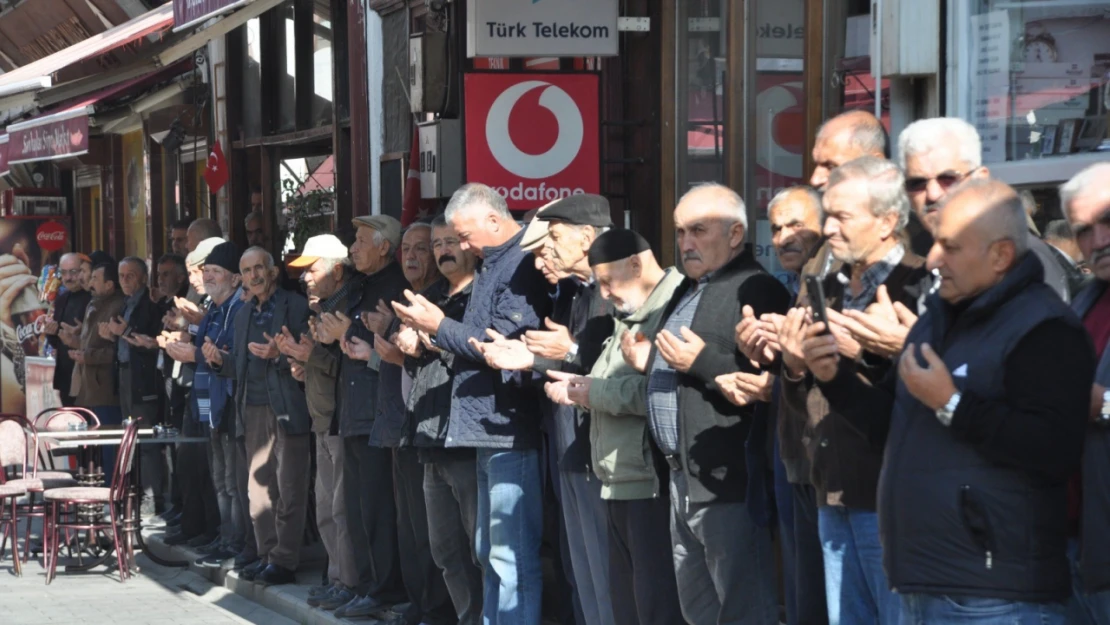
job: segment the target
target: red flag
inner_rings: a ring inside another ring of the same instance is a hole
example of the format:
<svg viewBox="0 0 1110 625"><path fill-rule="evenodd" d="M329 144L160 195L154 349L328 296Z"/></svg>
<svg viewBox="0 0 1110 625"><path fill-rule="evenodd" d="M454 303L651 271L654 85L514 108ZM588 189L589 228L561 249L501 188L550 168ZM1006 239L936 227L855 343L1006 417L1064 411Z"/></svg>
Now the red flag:
<svg viewBox="0 0 1110 625"><path fill-rule="evenodd" d="M211 193L216 193L229 181L229 172L227 168L227 163L222 148L218 140L214 144L208 158L206 168L203 175Z"/></svg>
<svg viewBox="0 0 1110 625"><path fill-rule="evenodd" d="M427 212L422 206L420 175L420 163L419 128L414 126L413 137L410 154L410 160L405 184L401 220L402 227L406 227L416 220L427 216Z"/></svg>

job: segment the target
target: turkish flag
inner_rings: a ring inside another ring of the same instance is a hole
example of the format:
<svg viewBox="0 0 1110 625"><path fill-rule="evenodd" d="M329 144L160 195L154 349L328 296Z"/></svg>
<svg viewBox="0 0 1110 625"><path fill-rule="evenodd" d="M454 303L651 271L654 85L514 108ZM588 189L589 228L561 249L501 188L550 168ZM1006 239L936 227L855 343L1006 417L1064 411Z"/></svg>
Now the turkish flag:
<svg viewBox="0 0 1110 625"><path fill-rule="evenodd" d="M209 155L205 171L203 175L211 193L217 193L229 180L229 173L226 160L221 145L217 139Z"/></svg>
<svg viewBox="0 0 1110 625"><path fill-rule="evenodd" d="M422 205L421 199L420 164L419 127L414 126L413 138L410 153L409 166L405 183L402 212L400 221L403 228L420 219L427 217L427 211Z"/></svg>

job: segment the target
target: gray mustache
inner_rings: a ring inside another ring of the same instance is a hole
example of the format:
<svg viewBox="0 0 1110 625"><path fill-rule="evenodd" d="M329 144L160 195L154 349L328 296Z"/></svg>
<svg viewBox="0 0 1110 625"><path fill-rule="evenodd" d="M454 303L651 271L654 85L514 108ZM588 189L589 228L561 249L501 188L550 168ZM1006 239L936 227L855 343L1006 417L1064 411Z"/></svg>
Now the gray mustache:
<svg viewBox="0 0 1110 625"><path fill-rule="evenodd" d="M685 252L681 258L685 261L701 261L702 259L701 254L693 251L689 252Z"/></svg>

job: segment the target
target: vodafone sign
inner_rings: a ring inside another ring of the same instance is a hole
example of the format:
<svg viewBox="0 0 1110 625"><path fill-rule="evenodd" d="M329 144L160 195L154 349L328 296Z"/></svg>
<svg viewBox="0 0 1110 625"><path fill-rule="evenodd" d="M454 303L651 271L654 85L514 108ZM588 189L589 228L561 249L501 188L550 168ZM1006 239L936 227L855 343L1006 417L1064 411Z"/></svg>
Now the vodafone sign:
<svg viewBox="0 0 1110 625"><path fill-rule="evenodd" d="M599 106L598 78L596 74L512 73L468 73L464 80L467 181L487 184L505 196L511 210L527 210L571 194L600 193Z"/></svg>

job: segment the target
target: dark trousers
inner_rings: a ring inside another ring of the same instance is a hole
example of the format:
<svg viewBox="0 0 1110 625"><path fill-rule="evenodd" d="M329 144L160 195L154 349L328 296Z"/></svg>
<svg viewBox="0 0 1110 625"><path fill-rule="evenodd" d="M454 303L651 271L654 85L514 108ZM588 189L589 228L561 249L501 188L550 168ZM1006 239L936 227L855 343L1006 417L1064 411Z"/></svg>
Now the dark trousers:
<svg viewBox="0 0 1110 625"><path fill-rule="evenodd" d="M162 512L164 507L165 481L165 445L144 444L138 446L143 494L143 505L151 508L155 514ZM159 401L137 402L133 400L133 390L129 365L121 365L119 372L119 381L121 408L124 418L141 419L138 427L149 428L162 423L162 416Z"/></svg>
<svg viewBox="0 0 1110 625"><path fill-rule="evenodd" d="M544 616L556 619L561 625L587 625L573 578L568 537L561 508L562 492L555 439L545 431L542 464L544 475L544 495L543 510L544 522L542 551L551 559L552 575L545 575L544 598Z"/></svg>
<svg viewBox="0 0 1110 625"><path fill-rule="evenodd" d="M253 521L251 521L249 499L247 495L249 484L249 463L244 436L239 436L235 438L236 462L236 475L237 489L241 496L236 500L240 508L240 517L243 521L244 537L245 545L240 554L243 560L252 561L257 559L258 553ZM234 429L234 424L228 424L229 429Z"/></svg>
<svg viewBox="0 0 1110 625"><path fill-rule="evenodd" d="M673 560L670 548L670 518L669 499L662 497L640 500L608 500L609 590L616 625L680 625L684 622L679 601Z"/></svg>
<svg viewBox="0 0 1110 625"><path fill-rule="evenodd" d="M433 558L441 570L456 611L459 625L481 625L483 602L483 575L474 546L478 499L476 457L474 450L439 450L435 460L424 463L424 495L428 513L429 537Z"/></svg>
<svg viewBox="0 0 1110 625"><path fill-rule="evenodd" d="M415 447L393 449L393 464L397 518L398 544L401 557L401 574L405 588L410 600L410 606L404 615L407 625L417 625L423 622L429 625L454 625L457 619L442 574L432 555L429 533L429 520L424 495L424 467L420 462Z"/></svg>
<svg viewBox="0 0 1110 625"><path fill-rule="evenodd" d="M794 484L792 489L793 495L793 520L795 611L798 625L827 625L829 621L825 587L825 570L822 544L818 530L818 509L815 490L811 484Z"/></svg>
<svg viewBox="0 0 1110 625"><path fill-rule="evenodd" d="M187 406L187 389L172 383L172 381L167 380L168 399L165 403L165 424L169 427L177 428L181 432ZM182 487L179 472L181 466L177 454L177 445L168 446L168 470L170 494L170 503L179 513L182 509Z"/></svg>
<svg viewBox="0 0 1110 625"><path fill-rule="evenodd" d="M176 445L176 455L179 463L178 480L181 487L182 503L181 531L187 536L207 535L215 536L220 525L220 514L208 462L208 443L183 443ZM187 416L182 423L182 434L189 437L200 436L207 436L207 426Z"/></svg>
<svg viewBox="0 0 1110 625"><path fill-rule="evenodd" d="M351 436L344 438L344 487L346 491L348 525L358 578L355 594L362 596L368 595L384 603L401 603L406 599L400 576L400 565L397 544L396 513L393 490L391 449L369 447L369 436Z"/></svg>

